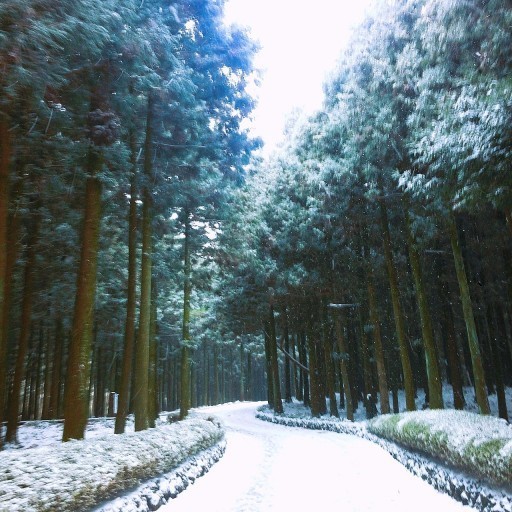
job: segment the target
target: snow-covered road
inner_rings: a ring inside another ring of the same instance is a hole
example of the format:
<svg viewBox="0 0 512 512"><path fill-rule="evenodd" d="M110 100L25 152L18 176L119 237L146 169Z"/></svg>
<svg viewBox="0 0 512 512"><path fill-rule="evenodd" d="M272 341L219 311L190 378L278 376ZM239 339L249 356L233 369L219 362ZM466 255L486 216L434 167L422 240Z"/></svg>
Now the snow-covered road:
<svg viewBox="0 0 512 512"><path fill-rule="evenodd" d="M353 436L280 426L257 420L254 416L258 403L237 403L201 409L201 413L220 417L226 425L228 443L225 455L208 473L175 499L159 510L163 512L192 512L203 510L210 512L305 511L337 510L350 511L437 512L467 511L472 510L441 494L417 477L413 476L384 450L370 442Z"/></svg>

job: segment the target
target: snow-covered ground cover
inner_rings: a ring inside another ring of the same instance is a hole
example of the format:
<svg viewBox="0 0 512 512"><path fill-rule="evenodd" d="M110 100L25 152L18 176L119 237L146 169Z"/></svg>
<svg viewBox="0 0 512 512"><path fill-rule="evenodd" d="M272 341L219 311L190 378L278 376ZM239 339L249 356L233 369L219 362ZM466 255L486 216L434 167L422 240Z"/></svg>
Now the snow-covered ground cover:
<svg viewBox="0 0 512 512"><path fill-rule="evenodd" d="M368 430L381 437L392 440L412 449L417 450L442 460L447 463L494 484L508 486L512 492L512 425L503 420L494 417L478 415L467 411L445 410L431 410L379 416L368 422Z"/></svg>
<svg viewBox="0 0 512 512"><path fill-rule="evenodd" d="M163 425L141 432L130 432L123 435L114 435L112 430L108 434L96 424L90 431L91 436L82 441L59 442L62 426L58 424L51 424L39 429L34 425L24 425L20 431L20 438L25 440L26 445L35 446L38 438L44 441L41 446L18 450L7 450L0 453L0 510L13 511L70 511L89 510L100 502L142 482L176 468L188 458L219 443L223 439L224 431L219 423L210 419L193 418L179 423Z"/></svg>
<svg viewBox="0 0 512 512"><path fill-rule="evenodd" d="M258 418L284 425L356 435L380 445L412 472L427 481L437 489L450 495L465 504L469 504L481 511L512 511L512 426L495 417L483 417L477 414L477 407L472 388L465 388L466 411L421 411L424 401L424 393L419 389L416 401L419 412L378 417L370 422L366 421L364 408L360 406L355 415L356 421L351 423L344 418L344 410L340 411L340 419L325 416L312 419L310 409L299 402L284 405L284 415L275 415L265 406L257 412ZM403 418L409 415L413 418L425 418L426 426L405 428L405 433L391 435L382 427L379 432L371 425L386 425L389 431L393 426L405 424ZM443 390L445 407L453 407L451 387L446 385ZM496 395L488 397L492 413L498 415ZM512 415L512 388L507 388L506 393L508 409ZM402 412L405 408L405 398L403 392L399 392L399 406ZM426 431L434 432L433 437L428 438ZM438 441L448 439L444 444Z"/></svg>

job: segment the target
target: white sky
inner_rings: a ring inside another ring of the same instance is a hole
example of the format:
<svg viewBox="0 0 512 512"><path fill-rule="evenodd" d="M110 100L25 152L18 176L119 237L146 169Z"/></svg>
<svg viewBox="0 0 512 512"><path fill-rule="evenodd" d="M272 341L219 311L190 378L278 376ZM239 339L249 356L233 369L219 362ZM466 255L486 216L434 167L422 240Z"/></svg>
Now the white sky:
<svg viewBox="0 0 512 512"><path fill-rule="evenodd" d="M255 61L256 67L263 70L262 83L256 94L259 100L258 106L254 113L253 132L265 140L267 152L280 140L287 114L295 107L299 107L311 114L322 105L322 85L329 71L333 69L341 50L348 40L351 26L362 19L363 13L371 0L317 0L313 1L295 0L228 0L225 9L227 23L233 22L249 27L252 37L260 42L262 48Z"/></svg>

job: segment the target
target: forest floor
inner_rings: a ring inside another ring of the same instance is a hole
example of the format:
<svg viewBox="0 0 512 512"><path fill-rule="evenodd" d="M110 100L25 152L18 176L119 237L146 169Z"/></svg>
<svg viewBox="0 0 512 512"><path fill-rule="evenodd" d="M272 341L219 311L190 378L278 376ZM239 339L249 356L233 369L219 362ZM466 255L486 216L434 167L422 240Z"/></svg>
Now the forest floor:
<svg viewBox="0 0 512 512"><path fill-rule="evenodd" d="M196 484L177 497L173 496L172 504L159 509L163 511L198 510L205 508L215 511L308 510L315 504L315 508L326 507L343 504L344 510L376 510L377 506L397 510L432 510L437 507L444 511L468 509L412 475L380 447L366 440L350 435L285 427L263 422L255 418L256 409L264 403L236 403L193 410L191 416L214 416L220 418L226 430L227 448L224 456L219 463L215 464L205 478L191 478L189 483ZM27 450L61 444L62 422L32 421L20 424L18 445L9 445L4 453ZM89 421L86 439L103 438L114 430L114 418L99 418ZM294 418L309 418L311 412L299 402L285 405L285 415ZM476 412L477 408L471 388L466 388L466 410ZM356 413L355 428L364 428L366 421L364 408L360 405ZM445 405L451 407L451 387L445 386ZM512 388L507 388L507 405L512 413ZM496 395L489 397L493 414L497 414ZM418 410L423 407L424 394L419 389L417 401ZM140 491L128 499L130 503L140 504ZM400 411L405 410L403 393L399 393ZM129 509L124 506L120 510L148 510L135 505ZM133 420L128 420L127 432L133 432ZM295 493L289 489L301 489ZM162 413L163 420L167 413Z"/></svg>
<svg viewBox="0 0 512 512"><path fill-rule="evenodd" d="M26 449L61 443L63 425L61 421L26 421L20 425L18 433L18 444L6 445L5 449ZM87 426L86 437L88 439L114 432L115 418L90 418ZM310 417L310 410L299 402L295 402L291 405L285 404L287 416L298 417ZM473 388L465 387L464 394L466 403L465 410L477 413L478 411ZM444 385L443 392L445 406L448 410L453 408L453 397L451 385ZM354 415L355 422L361 422L366 420L365 408L360 404ZM425 402L425 395L423 389L418 389L416 401L417 409L421 411ZM507 387L506 391L507 405L510 419L512 420L512 387ZM497 416L498 411L496 394L488 396L492 415ZM400 411L405 411L405 395L401 389L398 393L399 407ZM133 417L129 417L126 426L126 432L134 432ZM340 408L340 418L345 417L345 411ZM165 419L167 412L161 412L161 418Z"/></svg>

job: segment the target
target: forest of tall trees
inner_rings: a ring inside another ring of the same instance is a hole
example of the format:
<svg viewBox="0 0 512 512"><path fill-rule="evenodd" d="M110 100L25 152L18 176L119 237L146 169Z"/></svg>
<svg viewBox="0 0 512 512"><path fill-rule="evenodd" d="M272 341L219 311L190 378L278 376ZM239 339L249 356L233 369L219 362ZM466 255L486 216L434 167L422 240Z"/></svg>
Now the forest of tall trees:
<svg viewBox="0 0 512 512"><path fill-rule="evenodd" d="M398 390L404 390L407 410L414 410L418 387L426 390L426 408L465 407L464 387L473 386L479 412L489 414L489 396L496 394L500 417L509 419L504 389L512 384L512 4L507 0L395 0L376 2L376 10L354 34L326 85L323 109L307 119L298 113L289 119L284 144L267 160L255 152L261 144L243 128L255 105L247 87L258 78L252 62L258 47L242 29L223 24L223 1L217 0L50 0L3 0L0 7L0 419L6 425L1 442L15 442L20 419L64 419L64 440L82 438L89 416L116 415L115 433L124 433L127 414L134 413L136 431L152 427L159 411L179 409L182 419L193 406L243 399L268 400L278 414L293 395L310 406L313 416L345 410L348 419L363 404L368 415L398 411ZM444 404L443 384L453 388L453 400Z"/></svg>
<svg viewBox="0 0 512 512"><path fill-rule="evenodd" d="M469 398L463 388L473 387L477 410L489 415L489 395L495 395L500 417L509 420L505 390L512 382L512 66L511 5L509 1L403 0L375 3L373 13L355 33L326 85L323 109L307 119L300 112L290 118L284 143L267 162L254 163L254 172L240 196L239 216L232 222L245 227L241 237L229 239L232 271L223 295L235 318L254 319L257 310L264 333L267 362L268 400L278 413L282 406L281 389L288 401L292 394L310 405L313 416L328 413L337 416L339 404L351 420L358 405L365 404L368 415L399 411L398 391L404 390L406 409L415 410L418 387L425 390L426 398L421 407L462 409ZM442 385L454 390L448 401ZM339 391L341 405L334 399Z"/></svg>
<svg viewBox="0 0 512 512"><path fill-rule="evenodd" d="M264 394L263 354L250 336L235 339L214 315L219 275L215 234L229 213L229 198L240 185L252 150L259 145L240 125L254 107L246 88L255 77L252 60L256 47L243 31L223 24L222 1L89 1L9 0L0 4L0 155L0 420L6 423L5 441L15 442L20 419L64 419L64 440L83 437L88 417L117 413L116 432L123 433L127 414L134 411L137 431L153 426L158 410L181 407L183 416L192 405L219 402Z"/></svg>

